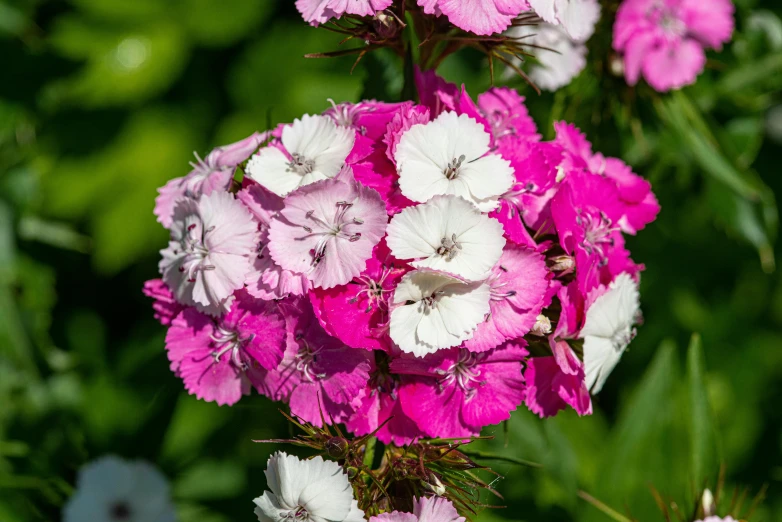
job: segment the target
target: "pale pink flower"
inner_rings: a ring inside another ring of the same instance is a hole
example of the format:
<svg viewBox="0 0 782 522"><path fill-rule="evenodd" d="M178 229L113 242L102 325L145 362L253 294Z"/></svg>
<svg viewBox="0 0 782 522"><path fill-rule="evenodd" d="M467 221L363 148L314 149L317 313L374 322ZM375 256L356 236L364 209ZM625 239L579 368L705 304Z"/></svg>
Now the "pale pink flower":
<svg viewBox="0 0 782 522"><path fill-rule="evenodd" d="M492 270L487 282L491 289L490 312L484 321L479 325L471 339L465 341L464 346L471 351L480 352L492 349L507 340L521 337L528 333L533 326L544 305L544 299L549 286L548 272L543 256L533 250L509 244L505 249L500 259Z"/></svg>
<svg viewBox="0 0 782 522"><path fill-rule="evenodd" d="M282 360L286 339L285 322L275 303L255 300L243 292L239 292L230 311L223 317L216 321L192 308L187 308L174 319L166 337L166 347L172 370L183 379L186 389L200 399L220 405L231 405L250 392L251 385L259 386L264 371L275 368Z"/></svg>
<svg viewBox="0 0 782 522"><path fill-rule="evenodd" d="M524 400L525 388L521 372L523 359L528 355L523 339L507 343L491 351L474 353L462 348L441 351L423 359L403 357L392 361L391 370L396 373L424 377L403 382L399 394L403 410L430 437L454 438L478 435L484 426L496 424L508 419L510 415Z"/></svg>
<svg viewBox="0 0 782 522"><path fill-rule="evenodd" d="M195 306L200 310L215 316L229 308L233 292L243 286L245 278L251 268L251 261L257 246L257 227L249 211L228 192L215 191L196 200L185 198L180 200L174 212L169 246L161 251L162 257L159 267L165 281L179 303Z"/></svg>
<svg viewBox="0 0 782 522"><path fill-rule="evenodd" d="M623 54L625 78L630 85L636 84L642 74L648 83L655 89L662 92L683 87L694 82L706 64L705 48L720 49L722 45L730 40L734 25L734 6L730 0L625 0L618 10L614 28L613 48Z"/></svg>
<svg viewBox="0 0 782 522"><path fill-rule="evenodd" d="M413 512L409 513L396 511L381 514L370 518L368 522L466 522L465 518L460 516L450 500L443 497L435 496L430 497L414 498L414 505Z"/></svg>
<svg viewBox="0 0 782 522"><path fill-rule="evenodd" d="M247 291L254 297L265 300L281 299L291 295L296 296L304 294L310 287L309 280L305 275L284 270L272 260L267 248L268 244L268 230L272 219L284 206L283 199L267 190L258 184L254 183L237 194L237 198L248 208L255 218L258 227L259 241L253 261L253 265L245 281Z"/></svg>
<svg viewBox="0 0 782 522"><path fill-rule="evenodd" d="M285 206L272 221L269 228L269 251L273 260L281 267L292 272L307 275L313 286L326 289L347 283L363 271L374 247L384 235L387 222L385 205L377 192L357 182L348 183L337 180L327 180L298 189L285 199Z"/></svg>
<svg viewBox="0 0 782 522"><path fill-rule="evenodd" d="M360 16L374 16L376 12L388 8L393 2L393 0L295 0L296 7L306 21L312 25L317 25L328 21L333 18L339 18L345 14L350 14Z"/></svg>
<svg viewBox="0 0 782 522"><path fill-rule="evenodd" d="M501 32L509 26L514 18L530 7L526 0L436 0L418 0L418 4L429 14L444 14L453 25L465 31L481 35L488 35Z"/></svg>
<svg viewBox="0 0 782 522"><path fill-rule="evenodd" d="M171 226L175 205L180 198L198 199L202 195L207 195L216 190L227 190L233 177L236 166L246 160L267 138L268 133L256 133L236 143L215 148L203 160L196 154L196 162L190 163L193 169L188 175L170 180L165 186L160 188L155 207L154 212L158 220L166 228Z"/></svg>

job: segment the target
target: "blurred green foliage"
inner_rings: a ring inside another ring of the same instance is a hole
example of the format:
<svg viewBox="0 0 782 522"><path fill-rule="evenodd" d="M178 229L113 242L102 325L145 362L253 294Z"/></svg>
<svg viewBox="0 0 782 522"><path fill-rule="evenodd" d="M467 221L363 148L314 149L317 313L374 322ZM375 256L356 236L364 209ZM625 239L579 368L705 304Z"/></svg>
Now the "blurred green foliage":
<svg viewBox="0 0 782 522"><path fill-rule="evenodd" d="M3 57L0 111L0 521L56 520L82 463L108 452L153 461L171 478L182 521L216 522L253 519L251 499L263 492L265 460L275 448L251 440L285 436L289 429L273 403L254 395L229 410L194 400L169 371L163 348L164 330L155 322L140 289L143 281L156 276L157 252L167 237L152 215L156 186L185 173L191 154L327 107L326 98L355 101L362 95L391 98L400 90L399 63L382 53L371 56L351 75L352 59L306 60L304 53L337 49L338 36L303 24L290 2L266 0L135 0L129 3L112 0L5 0L0 5L0 53ZM711 55L708 70L694 87L661 96L642 86L632 90L611 73L610 29L612 1L590 46L589 68L565 90L540 96L516 79L510 83L524 93L542 132L551 138L553 119L572 120L588 133L597 150L624 158L651 180L664 209L657 222L628 242L636 260L647 265L642 284L645 325L595 403L595 415L580 419L570 412L542 421L520 410L506 426L487 430L497 438L475 448L541 462L541 470L491 462L505 478L495 483L507 508L481 512L481 520L608 520L578 496L581 490L640 520L662 520L649 486L688 511L700 486L714 484L721 462L727 467L727 490L742 485L756 491L768 483L768 499L752 520L782 520L782 281L774 267L782 252L775 242L782 147L782 10L775 0L737 1L737 34L723 53ZM441 73L477 93L489 86L487 65L480 55L464 52L447 59Z"/></svg>

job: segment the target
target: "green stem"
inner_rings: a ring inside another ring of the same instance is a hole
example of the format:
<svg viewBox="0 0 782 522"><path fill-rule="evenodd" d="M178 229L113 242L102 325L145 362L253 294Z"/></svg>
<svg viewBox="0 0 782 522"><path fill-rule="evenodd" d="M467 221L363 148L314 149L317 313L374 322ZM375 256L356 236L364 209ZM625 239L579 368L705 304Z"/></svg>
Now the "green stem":
<svg viewBox="0 0 782 522"><path fill-rule="evenodd" d="M363 465L371 470L374 462L375 452L377 441L376 437L370 437L367 441L364 454Z"/></svg>
<svg viewBox="0 0 782 522"><path fill-rule="evenodd" d="M413 44L409 41L406 45L406 49L404 63L404 81L401 96L401 100L404 101L410 100L415 101L416 97L415 74L415 66L413 52L412 48Z"/></svg>

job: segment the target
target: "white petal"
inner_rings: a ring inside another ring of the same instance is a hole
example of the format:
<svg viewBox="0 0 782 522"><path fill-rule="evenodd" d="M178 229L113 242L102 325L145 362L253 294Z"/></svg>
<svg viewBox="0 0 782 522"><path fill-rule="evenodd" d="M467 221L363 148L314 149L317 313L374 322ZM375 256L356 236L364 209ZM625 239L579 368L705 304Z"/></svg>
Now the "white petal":
<svg viewBox="0 0 782 522"><path fill-rule="evenodd" d="M280 196L285 196L302 184L302 176L290 170L289 165L290 161L281 150L274 146L270 146L260 150L257 154L251 157L247 165L247 172L250 178L256 181L269 190Z"/></svg>
<svg viewBox="0 0 782 522"><path fill-rule="evenodd" d="M331 118L321 115L305 115L300 119L295 120L292 125L285 127L282 132L282 144L290 154L298 154L315 162L315 170L325 177L332 178L338 174L353 147L355 140L355 131L348 128L337 126Z"/></svg>
<svg viewBox="0 0 782 522"><path fill-rule="evenodd" d="M483 280L500 257L505 243L502 225L494 219L484 215L473 205L460 197L450 196L435 196L427 203L403 210L392 219L389 225L387 242L394 256L400 259L411 259L414 266L448 272L472 281ZM450 254L445 251L437 252L444 246L450 249Z"/></svg>
<svg viewBox="0 0 782 522"><path fill-rule="evenodd" d="M622 352L616 349L610 339L592 336L587 336L584 341L584 359L585 381L586 386L593 394L597 394L602 388L608 376L621 358Z"/></svg>
<svg viewBox="0 0 782 522"><path fill-rule="evenodd" d="M555 0L558 21L574 41L580 42L584 42L593 34L595 26L600 18L600 6L597 0Z"/></svg>
<svg viewBox="0 0 782 522"><path fill-rule="evenodd" d="M490 287L483 283L467 283L446 274L426 270L411 272L405 275L398 285L394 295L390 323L390 336L403 351L422 357L437 350L457 346L472 336L475 329L489 311Z"/></svg>
<svg viewBox="0 0 782 522"><path fill-rule="evenodd" d="M402 135L395 154L395 159L399 169L399 182L402 193L412 201L425 202L437 195L457 195L480 206L487 212L496 207L496 199L513 185L513 172L509 163L499 156L489 153L490 136L481 124L467 115L458 115L454 112L445 112L432 122L416 125ZM446 176L450 166L456 169L452 177Z"/></svg>

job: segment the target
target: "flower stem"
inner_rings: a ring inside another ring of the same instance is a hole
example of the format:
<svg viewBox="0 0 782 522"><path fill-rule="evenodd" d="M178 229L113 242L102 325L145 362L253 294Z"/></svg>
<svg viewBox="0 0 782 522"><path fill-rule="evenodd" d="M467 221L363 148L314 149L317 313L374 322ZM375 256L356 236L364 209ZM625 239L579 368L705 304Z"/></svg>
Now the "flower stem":
<svg viewBox="0 0 782 522"><path fill-rule="evenodd" d="M401 101L415 101L416 96L415 77L415 66L413 53L412 49L413 45L411 41L406 44L406 49L404 63L404 81L401 96Z"/></svg>
<svg viewBox="0 0 782 522"><path fill-rule="evenodd" d="M364 454L363 465L371 470L374 462L377 439L376 437L372 437L367 440L365 449Z"/></svg>

